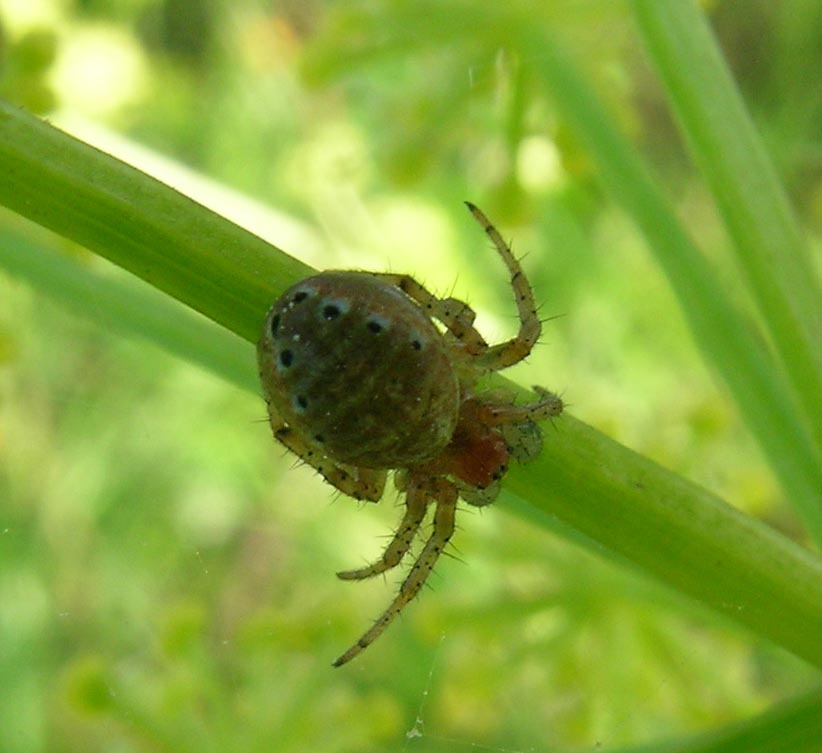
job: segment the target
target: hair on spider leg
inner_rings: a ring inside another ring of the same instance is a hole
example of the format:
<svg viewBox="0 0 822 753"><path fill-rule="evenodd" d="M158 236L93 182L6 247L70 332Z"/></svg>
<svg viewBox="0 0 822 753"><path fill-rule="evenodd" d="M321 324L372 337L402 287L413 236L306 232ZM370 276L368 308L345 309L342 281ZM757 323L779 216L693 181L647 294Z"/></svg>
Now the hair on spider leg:
<svg viewBox="0 0 822 753"><path fill-rule="evenodd" d="M366 499L361 497L354 497L335 488L334 488L330 497L332 504L337 504L340 500L344 498L346 502L353 499L356 504L356 508L358 512L365 509L368 509L373 503Z"/></svg>
<svg viewBox="0 0 822 753"><path fill-rule="evenodd" d="M569 313L565 312L563 313L559 313L544 317L539 317L540 328L542 329L545 325L552 321L566 317ZM538 315L546 305L546 302L540 302L536 307L534 313ZM542 342L541 338L536 342L540 343Z"/></svg>
<svg viewBox="0 0 822 753"><path fill-rule="evenodd" d="M308 466L308 463L300 457L293 457L290 469L293 470L300 468L304 466ZM291 454L288 448L283 448L283 452L281 453L281 457L285 458L286 456ZM314 469L312 465L312 471L313 469L316 475L321 475Z"/></svg>
<svg viewBox="0 0 822 753"><path fill-rule="evenodd" d="M468 562L461 556L457 553L452 552L446 549L441 552L441 557L450 559L451 560L467 566ZM434 572L432 569L432 573Z"/></svg>
<svg viewBox="0 0 822 753"><path fill-rule="evenodd" d="M565 391L559 392L555 392L549 391L538 385L532 385L533 392L546 398L551 397L558 398L562 403L563 409L573 405L572 403L567 403L564 399Z"/></svg>
<svg viewBox="0 0 822 753"><path fill-rule="evenodd" d="M531 251L524 251L521 255L517 256L513 250L514 246L513 237L511 240L505 242L508 249L518 266L522 266L522 262L531 255ZM512 276L512 279L524 275L521 269Z"/></svg>
<svg viewBox="0 0 822 753"><path fill-rule="evenodd" d="M462 558L460 549L453 544L450 540L446 548L441 552L441 556L446 557L450 559L460 563L464 565L468 565L468 562ZM454 551L450 551L453 549Z"/></svg>
<svg viewBox="0 0 822 753"><path fill-rule="evenodd" d="M561 401L562 409L562 414L565 414L567 409L573 406L573 403L569 403L564 400L564 392L559 393L546 393L552 395ZM554 431L559 432L559 426L555 419L559 418L560 414L551 415L542 420L548 422ZM535 388L536 394L542 394L546 392L541 388Z"/></svg>
<svg viewBox="0 0 822 753"><path fill-rule="evenodd" d="M344 493L335 487L334 487L327 496L329 507L337 505L342 500L347 503L353 500L357 505L357 509L365 509L366 507L367 500L356 498ZM322 474L318 473L319 476L324 480L326 479Z"/></svg>
<svg viewBox="0 0 822 753"><path fill-rule="evenodd" d="M559 313L539 319L541 325L544 325L552 321L568 316L568 313ZM536 314L545 306L545 303L540 303L537 307Z"/></svg>
<svg viewBox="0 0 822 753"><path fill-rule="evenodd" d="M446 548L442 549L440 553L440 557L446 557L451 560L466 566L470 565L461 555L461 550L450 540L446 543ZM430 581L432 577L442 579L443 574L438 568L433 568L422 587L429 588L433 591L435 590L435 584Z"/></svg>
<svg viewBox="0 0 822 753"><path fill-rule="evenodd" d="M376 534L374 538L378 541L382 541L392 539L395 537L399 530L399 525L389 528L386 533Z"/></svg>
<svg viewBox="0 0 822 753"><path fill-rule="evenodd" d="M328 496L331 504L336 504L342 498L348 496L335 487L332 487L331 492ZM359 503L363 500L356 500L355 498L355 502Z"/></svg>
<svg viewBox="0 0 822 753"><path fill-rule="evenodd" d="M459 272L456 272L455 278L447 295L446 298L453 298L455 292L457 288L457 284L459 279Z"/></svg>
<svg viewBox="0 0 822 753"><path fill-rule="evenodd" d="M436 568L432 568L421 587L418 596L422 594L424 590L429 590L434 593L436 589L436 584L431 581L435 578L442 580L442 573ZM449 556L445 550L440 552L440 556Z"/></svg>

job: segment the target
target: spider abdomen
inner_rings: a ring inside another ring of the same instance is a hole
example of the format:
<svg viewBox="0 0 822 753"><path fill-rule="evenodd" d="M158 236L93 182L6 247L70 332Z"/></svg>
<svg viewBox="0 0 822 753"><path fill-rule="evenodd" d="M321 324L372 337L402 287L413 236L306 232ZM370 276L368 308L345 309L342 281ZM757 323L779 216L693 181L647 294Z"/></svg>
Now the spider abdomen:
<svg viewBox="0 0 822 753"><path fill-rule="evenodd" d="M307 279L287 290L270 310L260 347L260 372L267 400L291 427L338 462L369 468L390 468L417 465L437 455L450 441L457 423L460 399L459 383L442 336L421 308L396 287L385 284L378 275L356 272L326 272Z"/></svg>

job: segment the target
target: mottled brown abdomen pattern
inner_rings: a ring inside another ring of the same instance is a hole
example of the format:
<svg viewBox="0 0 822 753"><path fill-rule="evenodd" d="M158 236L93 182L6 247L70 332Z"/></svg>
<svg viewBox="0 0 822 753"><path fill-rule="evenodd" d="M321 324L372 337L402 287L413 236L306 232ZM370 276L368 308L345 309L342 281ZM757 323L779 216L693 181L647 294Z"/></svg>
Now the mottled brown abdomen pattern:
<svg viewBox="0 0 822 753"><path fill-rule="evenodd" d="M459 383L447 353L444 339L421 308L396 287L383 283L378 275L355 272L326 272L302 281L283 294L270 310L260 350L260 370L267 398L291 427L339 462L369 468L410 467L435 457L449 441L456 427L460 398Z"/></svg>

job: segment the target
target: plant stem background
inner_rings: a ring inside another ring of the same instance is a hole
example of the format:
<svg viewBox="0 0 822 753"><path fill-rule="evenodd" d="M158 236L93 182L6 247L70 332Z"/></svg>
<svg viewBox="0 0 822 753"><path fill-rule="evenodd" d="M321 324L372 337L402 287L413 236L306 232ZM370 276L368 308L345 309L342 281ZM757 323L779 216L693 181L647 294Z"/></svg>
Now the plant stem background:
<svg viewBox="0 0 822 753"><path fill-rule="evenodd" d="M570 376L567 397L585 396L574 409L597 423L607 419L622 439L716 488L726 497L761 506L776 489L750 468L751 446L718 456L715 449L733 442L723 426L703 425L699 412L717 400L689 352L672 304L648 264L638 263L637 239L624 229L611 238L623 265L602 265L594 228L609 228L608 206L588 183L591 172L574 170L575 147L564 143L563 127L585 144L613 194L630 212L667 265L663 254L670 250L669 281L682 301L704 354L724 376L757 438L773 461L786 491L812 531L818 528L818 465L810 429L815 424L797 406L802 404L803 379L796 379L798 399L756 342L745 339L744 306L720 284L721 261L708 268L666 207L661 192L644 176L639 154L622 142L611 116L587 93L588 84L556 50L553 36L531 33L515 7L501 15L455 3L434 6L420 16L421 6L394 5L385 17L364 4L331 17L304 57L310 78L337 76L352 61L395 80L397 52L410 43L405 35L415 21L436 33L413 36L423 69L436 62L441 75L428 79L439 90L435 101L449 102L448 121L421 114L416 132L401 133L415 112L413 75L395 107L405 106L405 116L397 121L399 132L395 145L413 152L414 139L437 121L426 147L409 160L407 155L389 153L394 170L404 166L418 183L416 194L428 192L438 205L461 193L477 199L477 190L495 197L500 224L519 220L527 249L546 259L534 262L536 283L565 305L568 315L548 326L551 344L564 337ZM194 672L191 703L205 697L208 673L223 664L243 678L233 685L214 680L215 698L232 697L247 682L258 699L263 692L292 693L301 681L279 679L270 688L249 674L253 651L262 650L267 661L316 665L323 646L338 639L308 634L305 643L289 644L287 626L280 623L294 598L298 613L305 600L292 580L303 566L318 569L319 552L329 553L344 546L350 557L363 556L372 533L358 519L343 528L330 517L344 516L337 505L331 512L284 479L286 493L266 491L276 503L274 515L283 515L283 537L303 529L305 538L298 548L264 535L271 510L260 511L263 523L248 528L250 500L260 498L258 466L270 462L270 446L228 443L223 410L206 431L191 437L198 402L208 390L182 387L157 399L163 417L126 415L128 402L114 392L107 410L106 394L112 385L132 385L140 394L149 383L155 390L166 370L149 368L143 381L139 369L121 370L118 356L106 367L97 336L87 358L81 349L73 360L50 346L25 382L11 382L8 423L24 438L35 428L53 426L55 439L82 426L93 439L81 463L73 453L84 446L75 436L67 459L37 450L19 454L26 443L15 442L9 452L7 486L21 522L6 529L14 533L9 560L22 563L8 583L43 595L31 604L61 604L75 632L87 617L106 637L105 649L87 655L72 641L66 659L55 658L65 671L67 696L76 710L66 717L42 716L40 729L51 735L63 722L76 731L75 712L95 708L109 721L139 719L135 732L159 744L165 739L182 743L181 726L166 724L157 704L174 690L174 662L167 662L182 640L185 651L196 651L180 658L178 670ZM527 541L534 531L506 532L494 513L472 522L494 541L509 541L512 550L492 567L492 557L483 568L480 549L465 554L472 571L461 582L472 582L472 601L454 609L452 625L481 635L484 623L491 634L511 636L499 644L499 650L516 654L526 668L539 655L549 698L560 703L565 683L578 693L578 712L556 712L558 745L578 744L605 735L610 744L640 739L654 730L648 722L680 715L683 730L702 713L717 714L715 700L688 698L687 682L676 693L675 713L655 703L653 694L631 693L630 725L623 721L627 712L611 703L607 715L574 735L573 723L595 706L603 676L609 698L627 671L633 683L648 683L658 690L672 660L653 660L655 646L663 634L670 647L660 656L683 651L683 661L694 669L698 655L706 656L699 686L724 687L725 704L759 695L779 698L778 686L791 675L783 658L778 682L744 681L726 688L731 665L727 647L719 650L724 660L718 674L706 632L698 649L690 639L671 642L670 614L691 614L694 609L617 571L618 592L632 604L627 621L597 560L583 560L590 577L581 580L580 562L554 562L562 545L536 538L530 555ZM819 565L762 527L726 513L701 492L673 476L665 483L665 474L641 459L598 439L568 417L548 441L555 448L540 465L512 474L510 490L537 505L543 499L553 501L542 508L642 566L644 570L725 611L767 638L813 660L816 649L814 626L819 624ZM265 246L185 202L153 190L131 171L120 169L92 150L77 151L50 139L47 130L27 126L25 121L8 110L3 117L4 203L116 260L250 340L267 301L283 286L269 262ZM366 148L367 123L359 131L338 111L309 134L308 144L281 151L274 160L282 203L303 202L310 206L342 240L383 255L385 262L367 266L392 266L395 263L383 248L387 239L373 231L370 216L381 218L382 227L406 226L416 256L430 254L442 266L440 254L449 243L430 213L385 189L369 213L365 210L364 195L379 189L378 173L361 172L369 165ZM101 330L127 328L165 342L229 376L243 350L219 368L207 329L194 341L189 333L202 328L147 294L130 302L126 292L109 291L110 280L84 278L89 310ZM144 680L124 683L115 663L128 645L144 647L167 634L165 627L146 625L142 603L151 604L163 591L163 572L182 575L194 566L203 590L173 607L168 617L170 646L142 661L137 653L135 673ZM60 277L61 262L37 249L45 242L41 237L34 246L9 233L5 244L9 269L78 304L76 296L65 296L68 279L79 277L69 269ZM474 304L489 291L504 290L491 265L484 266L475 235L459 240L470 255L471 274L459 282ZM481 697L483 688L510 687L514 698L527 687L515 671L505 684L490 674L466 680L466 667L444 673L441 699L450 685L460 688L460 698ZM676 53L652 24L663 22L666 4L635 4L638 18L657 60ZM460 728L456 706L441 718L443 735L469 730L467 741L492 740L497 746L510 746L510 735L528 735L528 719L520 731L498 728L497 737L474 734L470 713ZM123 554L135 546L147 559L146 581L139 586L131 569L126 579L133 586L108 596L105 581L122 570ZM45 537L45 548L60 565L54 574L60 577L32 580L38 557L27 567L26 545ZM378 116L393 95L368 100L355 74L336 92L348 94L362 114ZM682 357L682 385L660 386L649 361ZM638 288L650 315L645 339L638 339L629 326L642 322L641 312L603 313L603 305L637 303ZM563 354L540 354L530 380L556 387L552 375L562 370ZM482 166L471 182L456 169L448 182L437 184L438 167L429 165L427 183L424 156L439 152L442 164L455 160L469 176L472 168ZM36 400L43 377L67 378L69 403ZM541 186L531 166L551 157L546 133L553 131L565 168L558 183L557 172L544 168ZM193 708L185 712L192 722L207 729L214 723L230 736L244 713L230 705L228 711L205 724ZM157 430L170 423L170 402L179 412L179 428L168 448L158 456ZM108 615L126 609L135 616L136 631L102 629ZM678 38L705 45L697 13L677 20L684 33ZM540 117L544 78L557 104L559 127ZM493 55L500 27L521 29L520 42ZM311 704L299 708L293 734L304 745ZM283 719L254 725L260 741L289 727ZM283 26L269 31L267 50L284 54ZM279 82L278 95L290 92L292 104L300 104L299 90L285 75ZM112 451L123 459L122 476L102 472ZM220 123L215 151L239 144ZM36 656L47 667L49 642L37 629ZM747 484L739 491L726 482L728 469L739 468ZM661 164L670 179L688 186L675 161ZM99 603L85 604L89 578L98 578ZM50 404L54 422L32 423L28 417ZM199 455L210 469L200 487L192 460ZM10 663L12 684L28 677L25 663ZM678 426L688 429L684 446L664 434ZM540 218L543 233L529 242L527 224ZM238 492L235 461L253 486ZM385 699L388 710L404 708L400 691ZM154 662L165 668L151 684L143 674ZM190 551L173 548L175 531L193 544ZM783 359L802 358L801 334ZM235 583L212 573L239 567ZM269 84L273 70L282 75L287 66L267 68L259 81ZM353 734L375 741L377 733L368 725ZM165 472L161 454L173 455L174 475ZM461 30L470 20L484 34L465 35ZM401 659L402 635L386 667ZM88 562L110 550L112 557L89 569ZM373 687L380 687L376 666L367 667ZM233 16L236 30L259 28ZM515 700L500 719L516 720ZM739 355L722 366L726 345ZM582 679L591 676L586 661L597 667L593 686ZM24 317L34 323L44 315L36 308ZM806 273L800 284L813 291L814 278ZM617 407L627 410L621 424L613 424ZM764 198L757 214L781 200ZM454 581L454 567L443 568L443 580ZM259 625L259 644L244 642ZM457 650L448 639L442 649L449 658ZM444 38L453 41L452 49L436 53ZM303 637L308 617L294 617ZM67 542L58 534L68 528L78 533ZM460 599L437 596L441 608ZM415 662L408 662L412 699ZM418 89L422 101L431 100L430 88ZM650 630L638 629L637 619L650 620ZM301 272L283 267L284 281ZM36 464L46 469L31 486ZM599 591L604 612L590 600ZM11 294L11 313L23 305ZM712 75L709 55L701 75ZM813 295L797 294L798 300L813 303ZM668 6L675 16L688 4ZM546 249L546 235L560 251ZM808 704L789 708L800 716ZM353 700L354 708L365 702L361 693ZM522 644L528 624L533 638ZM595 648L601 641L609 662ZM455 75L467 71L469 85ZM462 147L473 145L482 159ZM164 525L142 535L145 526ZM655 412L666 405L663 422ZM284 509L292 497L297 510ZM373 607L385 589L376 589ZM723 473L712 477L711 463ZM352 23L362 34L350 35ZM461 133L464 143L448 136ZM587 225L579 226L579 217L587 217ZM498 602L498 614L487 603ZM584 556L573 549L570 559Z"/></svg>

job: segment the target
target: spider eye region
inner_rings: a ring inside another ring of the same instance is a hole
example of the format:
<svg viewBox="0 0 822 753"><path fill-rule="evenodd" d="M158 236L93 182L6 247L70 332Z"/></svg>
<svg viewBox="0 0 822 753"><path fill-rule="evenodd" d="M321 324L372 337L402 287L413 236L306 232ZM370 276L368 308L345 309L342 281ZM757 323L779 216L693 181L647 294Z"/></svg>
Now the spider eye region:
<svg viewBox="0 0 822 753"><path fill-rule="evenodd" d="M283 294L270 309L258 348L260 372L268 407L307 443L318 445L317 436L322 437L322 452L338 462L370 468L386 469L417 464L434 457L448 444L456 426L460 400L460 386L446 341L420 307L397 288L384 282L379 276L355 272L326 272L304 280Z"/></svg>

